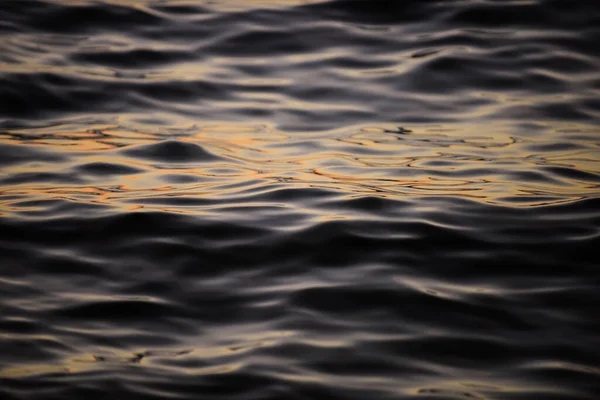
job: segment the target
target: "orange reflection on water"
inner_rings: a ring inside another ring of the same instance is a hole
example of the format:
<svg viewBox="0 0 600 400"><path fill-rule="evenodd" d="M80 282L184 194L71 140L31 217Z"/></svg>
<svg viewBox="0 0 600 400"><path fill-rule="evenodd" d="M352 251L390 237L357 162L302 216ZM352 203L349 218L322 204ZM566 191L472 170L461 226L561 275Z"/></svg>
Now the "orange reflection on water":
<svg viewBox="0 0 600 400"><path fill-rule="evenodd" d="M146 208L201 214L226 204L240 206L262 202L261 195L287 188L321 188L353 196L382 196L393 199L420 196L454 196L513 207L544 205L598 196L599 152L594 138L597 132L587 127L572 133L552 129L544 135L520 136L503 129L496 134L486 134L486 128L478 126L416 126L409 132L400 132L394 127L353 127L322 133L284 133L265 125L215 124L182 129L177 132L127 129L119 125L83 127L53 127L9 132L0 137L0 143L22 146L52 156L8 165L3 170L4 181L1 187L0 210L3 214L24 213L45 208L44 201L56 200L103 205L126 210ZM185 160L179 163L177 153L161 160L161 153L146 157L127 153L129 149L160 143L165 139L201 149L214 157L209 160ZM335 217L343 216L343 209Z"/></svg>

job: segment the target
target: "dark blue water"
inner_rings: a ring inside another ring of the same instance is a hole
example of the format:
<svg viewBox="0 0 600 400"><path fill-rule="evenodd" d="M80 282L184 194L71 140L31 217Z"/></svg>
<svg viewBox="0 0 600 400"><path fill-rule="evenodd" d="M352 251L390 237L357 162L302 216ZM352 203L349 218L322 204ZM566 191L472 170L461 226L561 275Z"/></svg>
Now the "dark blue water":
<svg viewBox="0 0 600 400"><path fill-rule="evenodd" d="M51 0L0 1L0 399L262 399L593 400L600 397L600 27L600 7L592 0L321 1L317 0Z"/></svg>

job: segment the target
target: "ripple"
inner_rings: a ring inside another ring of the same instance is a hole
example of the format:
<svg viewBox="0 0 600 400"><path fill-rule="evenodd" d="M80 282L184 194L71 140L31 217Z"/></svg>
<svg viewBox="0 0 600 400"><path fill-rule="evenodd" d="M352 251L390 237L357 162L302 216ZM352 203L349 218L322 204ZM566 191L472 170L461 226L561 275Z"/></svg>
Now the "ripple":
<svg viewBox="0 0 600 400"><path fill-rule="evenodd" d="M2 7L11 25L10 37L0 46L7 63L3 64L1 114L12 126L23 126L33 117L43 120L91 110L108 115L126 110L141 119L148 113L169 113L192 124L201 119L213 121L272 122L282 129L298 131L335 129L342 125L388 122L421 122L446 123L475 118L480 121L567 120L598 123L596 57L594 42L595 12L582 12L590 7L584 0L568 11L553 1L481 3L473 4L465 1L401 3L382 1L367 5L354 1L253 2L252 7L238 2L200 3L143 1L138 8L126 2L104 3L25 2L20 15L11 1ZM114 32L127 31L127 37L116 37Z"/></svg>
<svg viewBox="0 0 600 400"><path fill-rule="evenodd" d="M3 166L10 166L16 164L23 164L35 162L59 162L65 159L63 155L54 153L50 153L38 148L34 148L12 144L0 144L0 150L3 155L1 162Z"/></svg>

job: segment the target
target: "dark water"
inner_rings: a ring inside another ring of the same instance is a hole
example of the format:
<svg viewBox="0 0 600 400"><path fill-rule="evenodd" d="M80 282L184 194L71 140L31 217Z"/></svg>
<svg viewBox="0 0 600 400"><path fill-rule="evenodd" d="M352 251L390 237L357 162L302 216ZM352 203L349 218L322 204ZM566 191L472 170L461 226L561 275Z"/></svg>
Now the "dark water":
<svg viewBox="0 0 600 400"><path fill-rule="evenodd" d="M4 0L0 3L0 399L414 399L437 400L598 399L600 389L600 7L592 0L357 1L353 0L160 1Z"/></svg>

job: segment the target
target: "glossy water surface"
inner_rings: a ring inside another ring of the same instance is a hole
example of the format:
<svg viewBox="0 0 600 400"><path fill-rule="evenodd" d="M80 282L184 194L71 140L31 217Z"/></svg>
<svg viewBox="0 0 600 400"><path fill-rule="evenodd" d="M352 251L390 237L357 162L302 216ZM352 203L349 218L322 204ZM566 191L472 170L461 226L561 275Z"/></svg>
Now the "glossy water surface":
<svg viewBox="0 0 600 400"><path fill-rule="evenodd" d="M3 0L0 9L0 399L412 399L437 400L597 399L600 392L600 262L600 13L594 1L580 0L419 0L221 0L52 0Z"/></svg>

